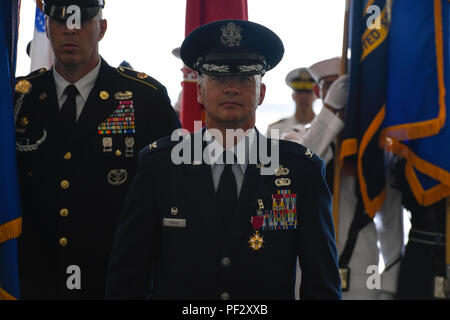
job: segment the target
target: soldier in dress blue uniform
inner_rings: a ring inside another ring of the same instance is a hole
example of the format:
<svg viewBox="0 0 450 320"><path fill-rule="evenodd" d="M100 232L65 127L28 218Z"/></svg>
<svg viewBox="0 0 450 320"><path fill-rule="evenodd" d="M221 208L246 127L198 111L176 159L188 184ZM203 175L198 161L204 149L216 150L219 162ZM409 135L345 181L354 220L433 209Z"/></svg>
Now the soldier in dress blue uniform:
<svg viewBox="0 0 450 320"><path fill-rule="evenodd" d="M17 144L23 215L23 230L19 242L20 247L19 254L21 294L23 299L103 299L105 290L105 274L116 225L117 216L123 206L128 186L136 172L138 151L153 140L170 134L180 125L172 109L164 86L146 74L119 67L112 68L98 54L98 43L106 32L106 20L100 18L104 0L60 1L47 0L44 5L47 16L47 30L56 58L55 64L51 70L41 69L25 77L17 79L15 103ZM81 10L81 29L70 29L66 27L67 6L77 4Z"/></svg>
<svg viewBox="0 0 450 320"><path fill-rule="evenodd" d="M181 57L184 63L201 74L198 86L198 100L206 108L206 126L195 133L169 137L155 141L140 152L138 171L128 193L125 208L119 219L117 232L107 274L107 299L293 299L297 256L299 256L303 273L301 295L302 299L340 299L341 292L332 218L330 211L331 196L325 180L323 161L302 146L291 142L266 139L255 127L255 111L264 99L266 88L261 81L262 75L278 64L284 52L283 44L276 34L262 25L243 20L221 20L202 26L188 35L181 47ZM261 160L263 146L270 149L270 162ZM229 140L222 140L228 132L240 129L241 133ZM192 141L185 149L179 146Z"/></svg>

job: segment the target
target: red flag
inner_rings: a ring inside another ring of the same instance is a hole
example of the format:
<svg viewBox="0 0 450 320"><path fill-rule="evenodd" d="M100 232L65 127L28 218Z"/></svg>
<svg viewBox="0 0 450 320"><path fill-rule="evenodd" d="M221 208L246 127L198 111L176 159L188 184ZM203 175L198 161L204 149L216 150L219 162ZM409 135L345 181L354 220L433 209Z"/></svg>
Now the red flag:
<svg viewBox="0 0 450 320"><path fill-rule="evenodd" d="M228 19L235 19L248 20L247 0L187 0L186 11L185 36L195 29L204 24L219 20ZM194 130L194 121L202 121L204 126L205 116L205 112L203 106L197 102L197 84L198 76L196 72L185 66L183 68L183 80L182 85L183 89L183 93L181 101L181 111L180 115L182 126L191 132Z"/></svg>

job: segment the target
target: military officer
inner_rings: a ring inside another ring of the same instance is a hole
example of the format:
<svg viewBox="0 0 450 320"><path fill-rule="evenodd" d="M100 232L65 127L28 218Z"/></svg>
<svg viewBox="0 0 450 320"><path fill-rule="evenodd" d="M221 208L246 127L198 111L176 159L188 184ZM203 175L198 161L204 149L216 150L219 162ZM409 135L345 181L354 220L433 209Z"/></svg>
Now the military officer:
<svg viewBox="0 0 450 320"><path fill-rule="evenodd" d="M313 103L316 98L315 94L313 92L314 81L307 68L297 68L288 73L285 80L287 85L293 90L292 97L296 106L295 114L288 118L282 119L274 123L270 124L267 130L267 137L271 137L271 129L279 129L279 137L296 125L300 126L305 130L311 122L316 116L313 110Z"/></svg>
<svg viewBox="0 0 450 320"><path fill-rule="evenodd" d="M343 127L343 121L338 118L327 124L322 124L333 118L329 104L325 106L314 120L309 127L310 129L312 124L316 123L314 132L311 134L305 129L304 125L300 124L295 125L282 134L280 138L302 143L301 141L308 134L310 141L308 142L310 146L314 146L315 152L323 158L327 164L327 182L331 190L333 186L333 163L329 161L334 157L333 150L334 145L330 142L334 142L334 137ZM339 77L340 67L340 57L326 59L313 64L308 69L314 81L313 90L315 95L323 101L327 95L329 89L333 82ZM330 140L323 139L324 132L329 133L333 138Z"/></svg>
<svg viewBox="0 0 450 320"><path fill-rule="evenodd" d="M326 179L329 187L332 191L333 183L334 162L330 161L333 157L333 153L331 145L335 137L333 133L338 133L343 127L343 122L340 118L333 119L328 110L323 110L328 108L327 104L321 111L318 116L315 116L307 127L302 124L295 124L286 130L281 134L280 138L300 143L310 148L326 162ZM309 67L308 71L311 76L312 82L311 89L317 97L323 100L327 95L328 89L333 82L339 76L340 62L340 58L336 57L318 62ZM297 269L296 288L300 288L301 271L298 264ZM331 141L326 142L325 134L332 137ZM312 135L308 130L313 129ZM334 121L327 121L332 118ZM296 295L296 300L300 297ZM310 139L305 140L306 136Z"/></svg>
<svg viewBox="0 0 450 320"><path fill-rule="evenodd" d="M107 275L107 298L116 299L148 298L161 299L293 299L296 259L301 256L303 274L302 297L306 299L338 299L341 295L330 206L331 197L324 178L323 162L305 148L292 142L267 139L254 128L256 107L263 102L266 88L261 79L263 74L278 64L284 52L282 41L271 30L253 22L238 20L221 20L202 26L188 35L181 47L181 56L185 64L202 74L198 85L198 100L206 108L206 126L197 133L163 138L141 151L138 173L129 191L125 209L121 215ZM271 149L270 161L262 161L261 148L278 145L278 149ZM179 149L186 142L194 142L188 148ZM178 156L181 152L186 161L180 162Z"/></svg>
<svg viewBox="0 0 450 320"><path fill-rule="evenodd" d="M106 33L107 23L102 17L103 0L46 0L47 31L56 59L51 70L42 69L17 80L15 101L17 145L23 216L23 229L20 241L19 255L21 294L24 299L103 299L105 289L105 273L114 235L118 213L122 208L128 186L136 172L138 151L151 141L169 134L180 125L172 109L164 86L148 75L120 67L111 68L98 52L98 43ZM81 14L81 29L70 29L66 24L68 6L78 4Z"/></svg>
<svg viewBox="0 0 450 320"><path fill-rule="evenodd" d="M326 59L318 62L310 66L308 69L315 82L313 89L315 94L323 101L327 95L329 89L333 82L339 77L340 67L340 57L333 57L335 58Z"/></svg>

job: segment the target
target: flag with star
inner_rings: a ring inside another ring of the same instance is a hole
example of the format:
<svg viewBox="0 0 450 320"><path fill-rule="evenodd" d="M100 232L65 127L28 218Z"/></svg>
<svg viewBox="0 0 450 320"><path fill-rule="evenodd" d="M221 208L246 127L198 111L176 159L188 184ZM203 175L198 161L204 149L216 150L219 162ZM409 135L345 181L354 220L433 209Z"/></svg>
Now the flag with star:
<svg viewBox="0 0 450 320"><path fill-rule="evenodd" d="M42 0L36 0L36 8L34 29L34 33L33 38L31 44L30 53L31 63L30 72L43 68L49 69L53 65L54 57L50 42L46 35L45 24L45 16L42 10Z"/></svg>

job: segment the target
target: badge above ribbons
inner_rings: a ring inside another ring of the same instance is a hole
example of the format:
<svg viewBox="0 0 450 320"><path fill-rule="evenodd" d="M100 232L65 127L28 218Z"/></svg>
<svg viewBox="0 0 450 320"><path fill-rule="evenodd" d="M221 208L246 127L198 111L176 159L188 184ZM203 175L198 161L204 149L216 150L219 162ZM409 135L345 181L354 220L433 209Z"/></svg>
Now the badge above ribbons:
<svg viewBox="0 0 450 320"><path fill-rule="evenodd" d="M114 94L115 99L119 100L119 104L114 111L110 114L108 118L98 126L98 135L113 134L120 134L135 133L135 124L134 103L132 99L133 93L129 91L123 92L118 92Z"/></svg>

